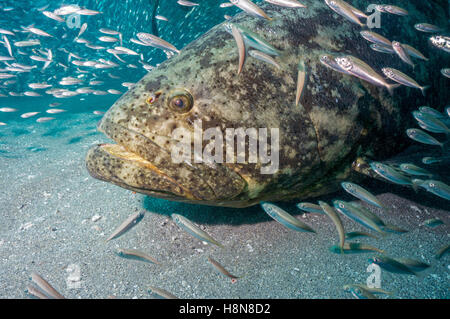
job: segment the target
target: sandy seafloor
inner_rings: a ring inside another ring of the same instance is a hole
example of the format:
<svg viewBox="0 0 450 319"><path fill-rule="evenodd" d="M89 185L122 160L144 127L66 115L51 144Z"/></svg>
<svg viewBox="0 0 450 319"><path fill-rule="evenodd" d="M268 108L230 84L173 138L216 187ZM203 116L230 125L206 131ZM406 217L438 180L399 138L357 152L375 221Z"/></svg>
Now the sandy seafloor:
<svg viewBox="0 0 450 319"><path fill-rule="evenodd" d="M339 255L329 251L329 247L339 242L335 226L325 215L303 215L292 202L281 206L317 230L317 234L301 233L287 229L266 215L258 206L247 209L228 209L175 203L150 198L92 178L85 169L84 158L89 146L108 141L106 137L96 131L96 123L100 118L91 112L56 115L57 121L41 124L32 119L8 122L8 126L0 127L0 298L30 298L25 291L31 272L39 273L67 298L156 298L147 291L149 285L162 288L181 298L353 298L341 288L348 283L365 283L369 274L365 271L369 265L368 258L378 254L374 253ZM434 257L438 249L449 243L449 202L421 191L417 194L408 189L373 180L361 184L377 194L386 207L386 211L370 208L387 222L409 230L405 235L393 234L383 239L364 238L359 240L385 250L388 256L417 258L433 265L419 277L381 272L381 284L384 289L395 292L396 298L450 298L450 254L438 260ZM172 212L182 214L198 224L224 245L224 249L204 244L178 228L169 217ZM143 220L120 238L105 243L110 233L135 211L146 211ZM144 251L158 260L162 266L121 258L114 253L117 248L132 248ZM207 260L209 255L223 264L231 273L243 277L233 284L211 266ZM79 287L68 286L69 264L74 269L79 269ZM436 217L447 223L434 228L421 225L425 220ZM353 200L344 191L320 198L329 202L334 198ZM343 218L346 231L364 230L361 226ZM95 222L91 219L97 215L102 217ZM436 167L441 172L445 167Z"/></svg>

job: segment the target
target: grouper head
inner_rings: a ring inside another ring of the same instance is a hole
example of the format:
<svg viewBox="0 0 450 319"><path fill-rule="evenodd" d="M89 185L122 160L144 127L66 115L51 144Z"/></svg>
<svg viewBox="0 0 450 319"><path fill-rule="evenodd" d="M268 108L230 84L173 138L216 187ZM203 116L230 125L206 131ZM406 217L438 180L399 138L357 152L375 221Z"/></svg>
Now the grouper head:
<svg viewBox="0 0 450 319"><path fill-rule="evenodd" d="M180 134L174 138L175 131L193 135L195 123L201 123L203 130L213 127L218 127L223 130L227 127L240 127L243 119L250 110L246 109L245 99L251 98L250 94L245 95L241 90L250 88L238 88L239 80L236 75L235 49L232 45L232 39L224 30L220 29L188 46L179 54L166 61L152 71L133 87L113 105L98 124L98 129L113 140L116 144L105 144L92 147L87 154L86 165L89 172L95 178L112 183L125 188L154 197L177 201L210 205L242 207L258 202L257 195L248 193L248 174L241 171L238 166L225 163L199 163L192 160L179 161L173 159L173 150L187 137ZM194 151L193 140L185 142ZM229 47L224 46L225 41L230 42Z"/></svg>

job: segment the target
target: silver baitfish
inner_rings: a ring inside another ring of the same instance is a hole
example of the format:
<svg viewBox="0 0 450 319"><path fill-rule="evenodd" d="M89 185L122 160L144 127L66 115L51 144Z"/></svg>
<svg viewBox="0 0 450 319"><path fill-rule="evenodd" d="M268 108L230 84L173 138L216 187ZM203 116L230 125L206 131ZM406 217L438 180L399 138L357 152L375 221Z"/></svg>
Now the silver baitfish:
<svg viewBox="0 0 450 319"><path fill-rule="evenodd" d="M298 203L296 206L301 210L305 211L309 213L313 213L324 214L324 212L322 208L319 205L311 203L303 202L302 203Z"/></svg>
<svg viewBox="0 0 450 319"><path fill-rule="evenodd" d="M387 271L394 273L402 274L413 275L417 276L416 272L411 269L406 265L397 260L396 259L385 256L380 256L378 257L373 257L369 259L370 260L368 261L378 265Z"/></svg>
<svg viewBox="0 0 450 319"><path fill-rule="evenodd" d="M372 43L384 46L392 46L392 42L388 39L375 32L365 30L360 32L361 36L365 39Z"/></svg>
<svg viewBox="0 0 450 319"><path fill-rule="evenodd" d="M223 248L223 245L217 241L204 231L202 230L196 225L185 217L178 214L172 214L171 216L174 222L181 228L190 234L202 241L208 242L216 245L222 248Z"/></svg>
<svg viewBox="0 0 450 319"><path fill-rule="evenodd" d="M432 180L427 180L425 181L418 186L420 186L426 189L427 191L447 200L450 200L450 186L440 181Z"/></svg>
<svg viewBox="0 0 450 319"><path fill-rule="evenodd" d="M362 187L356 184L349 182L342 182L341 185L345 191L354 196L372 205L376 206L380 208L384 208L381 202L372 194L368 191Z"/></svg>
<svg viewBox="0 0 450 319"><path fill-rule="evenodd" d="M376 8L378 11L388 13L395 14L393 15L405 16L409 15L408 11L400 7L392 5L377 5Z"/></svg>
<svg viewBox="0 0 450 319"><path fill-rule="evenodd" d="M443 133L448 134L450 133L450 129L439 119L428 113L423 113L420 111L413 111L412 113L414 118L420 123L418 124L422 124L421 127L434 133Z"/></svg>
<svg viewBox="0 0 450 319"><path fill-rule="evenodd" d="M369 233L360 231L352 231L354 232L350 232L346 233L346 239L352 239L362 237L369 237L374 239L378 239L379 238Z"/></svg>
<svg viewBox="0 0 450 319"><path fill-rule="evenodd" d="M396 82L409 87L416 88L421 90L423 95L425 96L425 90L429 88L431 86L421 86L413 79L407 75L398 70L391 68L383 68L382 71L388 78Z"/></svg>
<svg viewBox="0 0 450 319"><path fill-rule="evenodd" d="M393 46L387 46L381 45L375 43L370 45L370 47L375 51L388 54L395 54L395 52L392 47Z"/></svg>
<svg viewBox="0 0 450 319"><path fill-rule="evenodd" d="M346 285L343 287L344 291L349 292L357 299L378 299L375 295L366 289L362 288L364 287L360 287L353 285Z"/></svg>
<svg viewBox="0 0 450 319"><path fill-rule="evenodd" d="M349 4L344 1L340 0L325 0L325 2L332 10L346 19L352 22L357 24L362 27L365 25L359 19L357 15L354 11L355 8L353 7Z"/></svg>
<svg viewBox="0 0 450 319"><path fill-rule="evenodd" d="M404 163L400 165L400 169L404 172L410 175L419 176L432 176L433 174L427 170L410 163Z"/></svg>
<svg viewBox="0 0 450 319"><path fill-rule="evenodd" d="M450 53L450 37L448 36L434 36L430 38L430 43L437 48L442 50L448 53Z"/></svg>
<svg viewBox="0 0 450 319"><path fill-rule="evenodd" d="M435 109L428 106L421 106L420 108L419 106L419 111L424 114L427 114L438 119L446 119L446 115L442 113Z"/></svg>
<svg viewBox="0 0 450 319"><path fill-rule="evenodd" d="M366 81L380 87L386 87L391 95L393 94L393 90L399 86L399 84L389 84L385 81L383 77L378 74L367 64L361 60L356 58L352 56L337 57L335 60L340 67L341 68L350 74Z"/></svg>
<svg viewBox="0 0 450 319"><path fill-rule="evenodd" d="M264 0L267 2L276 5L284 7L293 8L303 8L307 7L307 6L301 3L296 0Z"/></svg>
<svg viewBox="0 0 450 319"><path fill-rule="evenodd" d="M338 63L335 61L335 57L334 57L330 55L321 55L319 59L322 64L331 69L340 73L349 75L350 73L340 67Z"/></svg>
<svg viewBox="0 0 450 319"><path fill-rule="evenodd" d="M106 241L109 241L120 236L130 229L140 221L144 216L144 212L139 212L134 214L133 214L128 218L115 230L113 232L108 238Z"/></svg>
<svg viewBox="0 0 450 319"><path fill-rule="evenodd" d="M319 204L327 216L332 220L335 225L339 235L339 239L340 243L339 244L339 248L342 253L344 253L345 235L344 227L340 218L335 209L326 203L322 201L319 201Z"/></svg>
<svg viewBox="0 0 450 319"><path fill-rule="evenodd" d="M228 22L223 25L225 29L228 33L232 34L232 27L234 26L241 34L245 42L245 46L249 48L253 48L260 51L273 56L277 56L281 54L281 52L275 48L268 42L260 36L254 32L240 25Z"/></svg>
<svg viewBox="0 0 450 319"><path fill-rule="evenodd" d="M231 3L242 10L253 16L266 19L268 20L272 20L260 7L249 0L230 0Z"/></svg>
<svg viewBox="0 0 450 319"><path fill-rule="evenodd" d="M385 224L378 217L367 210L361 209L362 208L357 206L350 204L352 203L345 202L341 200L334 200L333 204L336 210L348 218L364 226L381 234L385 234L385 233L380 226ZM369 212L370 214L366 213Z"/></svg>
<svg viewBox="0 0 450 319"><path fill-rule="evenodd" d="M306 224L302 222L279 207L273 204L265 202L261 202L261 206L266 213L275 220L285 226L291 229L301 232L311 232L315 233L316 231Z"/></svg>
<svg viewBox="0 0 450 319"><path fill-rule="evenodd" d="M274 66L278 69L280 69L281 68L279 64L269 55L263 52L256 50L249 50L248 53L250 56L256 59L270 64Z"/></svg>
<svg viewBox="0 0 450 319"><path fill-rule="evenodd" d="M402 44L402 46L411 57L417 58L423 60L427 61L430 60L426 57L419 51L413 47L407 44Z"/></svg>
<svg viewBox="0 0 450 319"><path fill-rule="evenodd" d="M444 255L449 252L450 252L450 245L446 245L446 246L441 247L438 251L435 257L437 258L435 259L439 259Z"/></svg>
<svg viewBox="0 0 450 319"><path fill-rule="evenodd" d="M392 44L393 49L398 56L399 56L402 61L408 64L413 67L413 70L415 68L415 64L413 63L409 54L406 50L402 45L401 43L397 41L393 41Z"/></svg>
<svg viewBox="0 0 450 319"><path fill-rule="evenodd" d="M407 176L390 166L379 162L373 162L369 164L373 171L374 171L380 176L396 184L403 185L412 185L411 179Z"/></svg>
<svg viewBox="0 0 450 319"><path fill-rule="evenodd" d="M432 218L432 219L425 220L423 224L429 227L433 228L443 224L445 223L440 219L438 218Z"/></svg>
<svg viewBox="0 0 450 319"><path fill-rule="evenodd" d="M444 143L440 142L436 139L427 133L419 129L408 129L406 132L408 136L409 137L414 140L421 143L431 145L439 146L442 148L444 147Z"/></svg>
<svg viewBox="0 0 450 319"><path fill-rule="evenodd" d="M409 268L414 271L418 272L423 271L432 266L428 264L419 260L417 260L409 258L397 258L396 260Z"/></svg>
<svg viewBox="0 0 450 319"><path fill-rule="evenodd" d="M331 247L330 248L329 250L334 253L339 254L355 254L360 253L377 252L383 255L384 251L375 247L366 244L353 242L349 243L345 242L343 251L341 251L339 246L335 245Z"/></svg>
<svg viewBox="0 0 450 319"><path fill-rule="evenodd" d="M443 159L441 158L429 157L425 157L423 158L422 159L422 163L428 165L439 163L443 162Z"/></svg>
<svg viewBox="0 0 450 319"><path fill-rule="evenodd" d="M414 28L419 31L429 33L434 33L443 31L443 29L437 26L427 23L419 23L414 25Z"/></svg>
<svg viewBox="0 0 450 319"><path fill-rule="evenodd" d="M450 78L450 68L443 68L445 69L441 69L441 74L446 77L449 78Z"/></svg>

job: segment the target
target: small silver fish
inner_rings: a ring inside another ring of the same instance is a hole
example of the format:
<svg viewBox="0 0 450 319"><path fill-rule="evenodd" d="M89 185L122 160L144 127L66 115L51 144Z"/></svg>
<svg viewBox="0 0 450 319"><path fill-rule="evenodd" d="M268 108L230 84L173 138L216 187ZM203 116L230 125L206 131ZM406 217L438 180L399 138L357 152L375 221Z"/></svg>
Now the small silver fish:
<svg viewBox="0 0 450 319"><path fill-rule="evenodd" d="M373 162L369 164L373 171L374 171L380 176L396 184L403 185L412 185L411 179L409 177L398 171L394 168L388 165L378 162Z"/></svg>
<svg viewBox="0 0 450 319"><path fill-rule="evenodd" d="M383 235L384 235L384 231L382 230L380 226L385 224L383 223L380 218L369 211L363 208L341 200L334 200L333 204L336 210L348 218L362 225Z"/></svg>
<svg viewBox="0 0 450 319"><path fill-rule="evenodd" d="M432 36L430 39L430 43L437 48L446 51L444 52L450 53L450 37L448 36Z"/></svg>
<svg viewBox="0 0 450 319"><path fill-rule="evenodd" d="M250 50L248 52L250 56L259 60L270 64L274 66L279 69L281 68L279 64L270 56L260 51L256 50Z"/></svg>
<svg viewBox="0 0 450 319"><path fill-rule="evenodd" d="M41 112L27 112L29 113L25 113L21 115L21 119L22 118L26 119L34 116L40 113Z"/></svg>
<svg viewBox="0 0 450 319"><path fill-rule="evenodd" d="M27 293L32 295L40 299L49 299L49 296L48 296L38 288L33 285L27 285L26 293L27 291Z"/></svg>
<svg viewBox="0 0 450 319"><path fill-rule="evenodd" d="M344 250L345 238L345 233L343 225L341 220L335 210L331 206L326 203L322 201L319 201L319 204L327 216L332 220L335 225L339 235L339 237L340 245L339 243L340 250L343 254Z"/></svg>
<svg viewBox="0 0 450 319"><path fill-rule="evenodd" d="M284 7L293 8L303 8L307 7L307 6L301 3L296 0L264 0L267 2L276 5Z"/></svg>
<svg viewBox="0 0 450 319"><path fill-rule="evenodd" d="M66 299L58 292L45 280L38 274L34 272L31 275L31 280L38 285L38 287L44 291L47 294L53 298L58 299Z"/></svg>
<svg viewBox="0 0 450 319"><path fill-rule="evenodd" d="M384 253L384 251L375 247L366 244L360 243L351 242L349 243L345 242L343 252L340 251L340 247L338 246L334 246L330 247L330 251L331 251L338 254L362 253L373 252Z"/></svg>
<svg viewBox="0 0 450 319"><path fill-rule="evenodd" d="M426 61L430 60L426 57L419 51L413 47L407 44L402 44L402 46L410 56L416 58L421 59Z"/></svg>
<svg viewBox="0 0 450 319"><path fill-rule="evenodd" d="M381 12L390 13L396 15L405 16L409 15L408 11L400 7L392 5L378 5L377 4L376 9Z"/></svg>
<svg viewBox="0 0 450 319"><path fill-rule="evenodd" d="M424 188L429 192L433 193L433 194L450 201L450 186L440 181L432 180L427 180L425 181L418 186L420 186Z"/></svg>
<svg viewBox="0 0 450 319"><path fill-rule="evenodd" d="M204 231L202 230L196 225L185 217L181 215L177 214L172 214L171 217L176 224L184 230L195 237L202 241L205 241L216 245L222 248L223 248L223 245L217 241Z"/></svg>
<svg viewBox="0 0 450 319"><path fill-rule="evenodd" d="M390 79L396 82L409 87L416 88L421 90L423 95L425 96L425 90L429 88L431 86L421 86L413 79L400 71L393 68L382 68L382 72Z"/></svg>
<svg viewBox="0 0 450 319"><path fill-rule="evenodd" d="M405 49L400 42L396 41L393 41L392 44L393 49L400 58L401 60L410 65L414 68L413 69L415 68L415 64L413 63L409 54Z"/></svg>
<svg viewBox="0 0 450 319"><path fill-rule="evenodd" d="M422 163L428 165L439 163L443 162L443 159L441 158L428 157L424 157L423 159L422 157Z"/></svg>
<svg viewBox="0 0 450 319"><path fill-rule="evenodd" d="M129 217L117 228L113 232L107 239L106 241L109 241L122 235L123 234L138 223L144 216L144 212L138 212L133 214Z"/></svg>
<svg viewBox="0 0 450 319"><path fill-rule="evenodd" d="M423 224L429 227L433 228L443 224L445 223L440 219L438 218L435 218L431 219L425 220Z"/></svg>
<svg viewBox="0 0 450 319"><path fill-rule="evenodd" d="M432 176L433 174L427 170L410 163L404 163L400 165L400 169L404 172L410 175L419 176Z"/></svg>
<svg viewBox="0 0 450 319"><path fill-rule="evenodd" d="M146 33L138 33L137 36L139 40L147 46L151 46L162 49L173 51L173 52L180 53L180 51L175 47L171 44L164 40L154 35Z"/></svg>
<svg viewBox="0 0 450 319"><path fill-rule="evenodd" d="M275 220L285 226L291 229L301 232L311 232L315 233L315 230L306 224L302 222L279 207L271 203L266 202L262 202L260 205L267 214Z"/></svg>
<svg viewBox="0 0 450 319"><path fill-rule="evenodd" d="M48 11L43 11L42 13L49 18L59 22L65 22L65 20L61 17L58 15L52 12Z"/></svg>
<svg viewBox="0 0 450 319"><path fill-rule="evenodd" d="M119 248L117 252L118 255L125 258L131 258L139 260L148 261L154 264L160 265L160 263L155 259L147 254L135 249L121 249Z"/></svg>
<svg viewBox="0 0 450 319"><path fill-rule="evenodd" d="M370 31L363 30L365 31L361 31L360 33L362 37L370 42L384 46L392 46L392 42L386 38L382 36L377 33Z"/></svg>
<svg viewBox="0 0 450 319"><path fill-rule="evenodd" d="M246 59L246 50L245 43L243 39L242 35L238 29L233 25L231 25L232 30L232 34L236 42L238 50L239 56L238 76L241 73Z"/></svg>
<svg viewBox="0 0 450 319"><path fill-rule="evenodd" d="M389 84L367 64L359 59L352 56L345 56L334 59L338 65L344 70L350 74L364 80L377 86L386 87L391 95L393 94L393 90L399 86L399 84Z"/></svg>
<svg viewBox="0 0 450 319"><path fill-rule="evenodd" d="M249 0L230 0L231 3L242 10L253 16L266 19L268 20L272 20L260 7L251 1Z"/></svg>
<svg viewBox="0 0 450 319"><path fill-rule="evenodd" d="M450 78L450 68L444 68L442 69L441 70L441 74L444 76L448 78Z"/></svg>
<svg viewBox="0 0 450 319"><path fill-rule="evenodd" d="M149 286L149 293L155 293L160 296L166 299L178 299L177 297L163 289L151 286Z"/></svg>
<svg viewBox="0 0 450 319"><path fill-rule="evenodd" d="M346 235L346 239L352 239L360 237L372 237L370 238L378 239L379 238L369 233L360 231L352 231L354 232L349 232L344 235Z"/></svg>
<svg viewBox="0 0 450 319"><path fill-rule="evenodd" d="M434 33L443 31L443 29L431 24L425 23L419 23L414 25L414 28L419 31L429 33Z"/></svg>
<svg viewBox="0 0 450 319"><path fill-rule="evenodd" d="M440 259L442 256L450 251L450 245L447 245L440 248L435 257L437 258L435 259Z"/></svg>
<svg viewBox="0 0 450 319"><path fill-rule="evenodd" d="M444 119L446 118L445 114L444 114L440 112L435 109L428 106L421 106L420 108L419 106L419 111L424 114L427 114L435 118L440 119Z"/></svg>
<svg viewBox="0 0 450 319"><path fill-rule="evenodd" d="M344 1L340 0L325 0L325 2L333 11L342 16L346 19L352 22L357 24L362 27L365 25L359 19L352 9L353 7Z"/></svg>
<svg viewBox="0 0 450 319"><path fill-rule="evenodd" d="M409 137L414 140L421 143L431 145L439 146L442 148L444 147L444 143L440 142L436 139L427 133L419 129L408 129L406 132L408 136Z"/></svg>
<svg viewBox="0 0 450 319"><path fill-rule="evenodd" d="M335 57L334 57L330 55L323 55L321 56L320 57L320 62L327 67L333 70L343 74L347 74L348 75L349 73L340 67L338 63L335 61Z"/></svg>
<svg viewBox="0 0 450 319"><path fill-rule="evenodd" d="M420 126L426 130L427 130L434 133L441 133L450 134L450 130L445 123L441 121L442 117L437 118L429 113L424 113L420 111L413 111L412 113L414 118L416 119Z"/></svg>
<svg viewBox="0 0 450 319"><path fill-rule="evenodd" d="M380 208L384 208L381 202L372 194L368 191L362 187L356 184L349 182L342 182L341 185L345 191L354 196L372 205L376 206Z"/></svg>
<svg viewBox="0 0 450 319"><path fill-rule="evenodd" d="M305 86L306 78L306 74L307 72L305 64L303 60L299 62L298 69L297 81L296 100L296 105L297 107L299 103Z"/></svg>
<svg viewBox="0 0 450 319"><path fill-rule="evenodd" d="M301 210L311 213L325 214L322 208L318 205L312 203L308 203L305 202L297 204L297 207Z"/></svg>
<svg viewBox="0 0 450 319"><path fill-rule="evenodd" d="M211 257L209 255L208 260L209 262L224 275L232 279L233 284L239 277L237 277L228 272L222 265Z"/></svg>
<svg viewBox="0 0 450 319"><path fill-rule="evenodd" d="M361 287L359 287L351 285L346 285L345 284L344 289L346 292L350 292L356 299L378 299L376 296L369 291Z"/></svg>
<svg viewBox="0 0 450 319"><path fill-rule="evenodd" d="M30 27L26 29L28 30L28 31L34 34L41 36L49 37L53 37L53 36L46 32L40 29L32 27Z"/></svg>
<svg viewBox="0 0 450 319"><path fill-rule="evenodd" d="M377 257L369 258L369 262L371 262L378 265L385 270L390 271L388 272L403 274L413 275L417 276L417 274L407 266L396 259L385 256L381 256Z"/></svg>

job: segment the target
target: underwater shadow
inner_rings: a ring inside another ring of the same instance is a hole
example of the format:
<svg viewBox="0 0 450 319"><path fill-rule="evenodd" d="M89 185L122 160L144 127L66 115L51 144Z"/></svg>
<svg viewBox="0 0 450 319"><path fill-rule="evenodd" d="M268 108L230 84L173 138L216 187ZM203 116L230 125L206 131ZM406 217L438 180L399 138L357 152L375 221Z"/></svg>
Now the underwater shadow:
<svg viewBox="0 0 450 319"><path fill-rule="evenodd" d="M62 133L72 128L73 127L64 126L60 126L58 127L57 127L50 129L45 133L40 136L45 137L54 137L58 136L60 137Z"/></svg>
<svg viewBox="0 0 450 319"><path fill-rule="evenodd" d="M231 225L254 224L271 220L271 218L263 211L259 205L246 208L233 208L209 206L168 201L168 200L154 198L146 196L143 202L143 207L148 211L169 217L169 219L171 214L176 213L182 215L196 223L203 224L226 224Z"/></svg>
<svg viewBox="0 0 450 319"><path fill-rule="evenodd" d="M13 129L12 132L15 138L16 137L23 135L29 134L32 133L28 130L24 129Z"/></svg>
<svg viewBox="0 0 450 319"><path fill-rule="evenodd" d="M87 138L93 136L101 134L100 132L91 132L86 134L74 137L68 140L67 144L69 145L78 143Z"/></svg>

